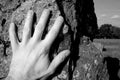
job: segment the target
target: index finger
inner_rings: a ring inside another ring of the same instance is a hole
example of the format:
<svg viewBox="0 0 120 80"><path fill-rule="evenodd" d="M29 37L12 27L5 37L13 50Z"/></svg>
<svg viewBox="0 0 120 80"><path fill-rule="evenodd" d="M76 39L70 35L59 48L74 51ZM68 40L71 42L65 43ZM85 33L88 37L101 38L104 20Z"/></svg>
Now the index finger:
<svg viewBox="0 0 120 80"><path fill-rule="evenodd" d="M47 46L51 46L51 45L57 36L62 26L64 20L62 16L59 16L56 20L53 26L46 36L44 40Z"/></svg>

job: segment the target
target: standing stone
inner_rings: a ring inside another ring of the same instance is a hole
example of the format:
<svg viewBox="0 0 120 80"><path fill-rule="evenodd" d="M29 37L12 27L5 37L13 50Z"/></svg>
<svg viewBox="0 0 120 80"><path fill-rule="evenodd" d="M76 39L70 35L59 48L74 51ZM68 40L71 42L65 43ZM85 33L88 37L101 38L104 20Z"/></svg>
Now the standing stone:
<svg viewBox="0 0 120 80"><path fill-rule="evenodd" d="M0 56L2 55L0 66L0 78L5 78L7 75L9 69L9 65L11 60L12 55L8 33L9 25L11 21L15 23L17 27L18 31L18 35L20 42L22 39L22 32L25 20L26 15L28 10L32 10L35 12L34 19L34 26L37 24L43 10L47 8L47 9L51 9L51 17L48 23L48 27L45 30L45 32L43 38L50 29L52 26L56 18L60 15L64 17L65 22L63 26L63 28L55 41L52 48L51 47L50 55L56 55L61 51L66 49L70 49L71 51L71 53L69 61L65 66L61 66L65 68L57 75L52 77L53 80L69 80L73 79L78 80L90 80L90 77L95 78L95 79L92 80L97 80L95 77L98 76L97 73L98 69L99 70L102 72L106 72L106 69L102 63L102 57L100 57L99 50L94 47L96 52L89 52L89 50L93 51L95 50L91 50L91 47L94 46L93 44L88 46L89 43L85 44L83 47L79 47L83 45L84 44L80 42L80 38L84 35L90 37L90 38L94 38L94 34L96 33L97 27L97 21L96 16L94 10L94 5L93 0L1 0L0 3L0 20L0 45L1 49L0 50ZM86 50L83 54L81 51L85 49L88 49L88 53ZM54 56L50 56L51 61L53 57ZM99 58L95 57L96 54L97 56L98 54ZM78 69L79 69L80 73L78 73ZM101 76L103 77L103 73ZM104 79L102 80L106 80L108 79ZM74 64L78 63L77 64L77 65ZM97 65L100 64L100 66ZM33 30L34 32L34 27ZM83 48L82 50L80 49Z"/></svg>

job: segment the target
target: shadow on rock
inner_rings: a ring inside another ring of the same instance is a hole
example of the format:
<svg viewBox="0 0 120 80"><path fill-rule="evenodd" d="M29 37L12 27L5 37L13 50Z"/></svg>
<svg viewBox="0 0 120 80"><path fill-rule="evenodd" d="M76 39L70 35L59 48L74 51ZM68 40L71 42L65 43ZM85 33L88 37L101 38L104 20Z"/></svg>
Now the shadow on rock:
<svg viewBox="0 0 120 80"><path fill-rule="evenodd" d="M119 75L118 77L119 68L120 70L119 60L116 58L109 57L105 57L104 59L104 63L105 61L107 63L107 67L109 76L109 80L120 80Z"/></svg>

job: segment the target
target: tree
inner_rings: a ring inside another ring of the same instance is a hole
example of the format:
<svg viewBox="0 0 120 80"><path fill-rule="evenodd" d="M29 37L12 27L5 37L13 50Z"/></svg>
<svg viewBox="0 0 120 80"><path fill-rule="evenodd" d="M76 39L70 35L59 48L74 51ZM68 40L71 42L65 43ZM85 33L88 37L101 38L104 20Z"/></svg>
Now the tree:
<svg viewBox="0 0 120 80"><path fill-rule="evenodd" d="M114 39L120 39L120 28L112 25L110 24L105 24L101 25L101 26L98 31L98 35L97 33L96 38L101 38Z"/></svg>

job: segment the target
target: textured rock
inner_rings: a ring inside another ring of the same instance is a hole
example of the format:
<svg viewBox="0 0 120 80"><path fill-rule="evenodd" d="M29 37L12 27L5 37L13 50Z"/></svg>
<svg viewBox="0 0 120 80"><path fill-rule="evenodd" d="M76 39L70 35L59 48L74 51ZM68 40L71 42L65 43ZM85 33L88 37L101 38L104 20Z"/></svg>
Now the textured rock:
<svg viewBox="0 0 120 80"><path fill-rule="evenodd" d="M97 21L96 16L94 12L94 5L93 0L1 0L0 3L0 48L1 46L0 52L1 50L0 55L1 59L0 60L0 78L2 78L6 77L8 72L9 68L8 69L11 60L11 56L12 56L9 38L8 34L9 24L11 21L15 23L18 29L18 36L21 42L22 36L22 31L24 24L25 19L27 11L31 9L32 10L35 12L35 16L34 23L36 25L40 17L43 10L43 9L48 8L52 10L50 20L48 24L49 25L48 28L46 28L43 38L44 38L45 34L49 31L53 24L57 16L61 15L64 17L65 21L63 28L54 43L50 53L54 55L53 53L57 54L59 52L65 49L70 49L71 51L70 59L68 63L64 68L66 71L62 70L61 74L54 78L52 79L59 80L73 79L77 80L78 76L81 80L88 80L87 77L91 77L92 75L92 80L97 80L96 77L97 76L99 75L104 78L104 75L102 74L98 74L98 71L105 72L106 68L105 68L104 64L102 64L102 57L100 57L100 55L99 48L101 49L99 46L97 49L96 46L92 43L87 41L89 41L90 40L86 38L86 39L82 41L88 40L82 44L80 38L84 35L90 37L90 38L94 38L94 34L96 33L97 27ZM86 72L91 74L86 74L85 69L87 69L87 67L91 67L93 68L88 70L91 70ZM80 75L79 76L78 70L79 69L80 73L84 73ZM50 56L50 57L52 61L53 56ZM99 64L97 63L98 60ZM108 79L103 79L106 80ZM75 65L76 63L76 67ZM74 68L74 72L73 70ZM72 74L73 72L73 76Z"/></svg>
<svg viewBox="0 0 120 80"><path fill-rule="evenodd" d="M67 23L71 28L75 35L76 33L82 36L85 35L85 36L89 36L90 38L94 38L94 36L96 32L98 27L97 26L97 20L96 16L94 12L94 5L93 0L56 0L58 4L58 6L59 6L63 16L64 16ZM76 34L75 36L77 36Z"/></svg>
<svg viewBox="0 0 120 80"><path fill-rule="evenodd" d="M86 37L83 37L81 40L82 40L81 44L82 43L79 47L79 56L75 57L74 55L74 58L72 68L73 68L72 71L73 73L69 73L70 70L68 70L69 66L70 65L66 65L62 72L60 72L62 73L51 80L109 80L109 75L107 69L106 63L103 63L103 55L102 55L100 47L95 45L97 43L93 43L87 40L87 44L83 42L86 42ZM70 75L72 74L72 78ZM98 46L98 43L97 44Z"/></svg>

